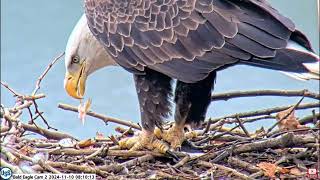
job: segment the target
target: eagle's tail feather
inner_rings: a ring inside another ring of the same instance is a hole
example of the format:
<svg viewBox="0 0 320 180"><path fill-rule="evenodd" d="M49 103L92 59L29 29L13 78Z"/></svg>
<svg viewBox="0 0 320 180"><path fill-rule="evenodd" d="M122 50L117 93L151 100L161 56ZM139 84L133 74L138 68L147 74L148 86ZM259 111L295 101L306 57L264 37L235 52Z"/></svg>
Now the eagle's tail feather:
<svg viewBox="0 0 320 180"><path fill-rule="evenodd" d="M313 52L311 48L304 43L299 42L295 39L290 39L286 48L277 50L276 56L272 58L264 59L255 57L242 63L246 64L256 66L264 68L277 70L287 75L296 79L302 80L306 80L313 79L320 80L320 63L319 56Z"/></svg>

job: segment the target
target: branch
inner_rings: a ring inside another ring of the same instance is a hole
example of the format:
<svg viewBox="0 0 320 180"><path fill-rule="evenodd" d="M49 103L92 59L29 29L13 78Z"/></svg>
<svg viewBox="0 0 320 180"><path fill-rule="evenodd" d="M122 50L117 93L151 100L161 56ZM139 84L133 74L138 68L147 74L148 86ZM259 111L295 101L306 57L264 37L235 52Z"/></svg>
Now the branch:
<svg viewBox="0 0 320 180"><path fill-rule="evenodd" d="M233 175L238 177L238 178L247 180L249 179L253 179L248 176L242 173L241 173L234 169L221 165L217 164L204 161L200 161L196 164L198 165L206 167L213 168L215 167L223 171L233 174Z"/></svg>
<svg viewBox="0 0 320 180"><path fill-rule="evenodd" d="M2 81L0 81L1 85L10 91L14 96L18 96L18 97L22 96L22 95L18 93L14 90L6 83Z"/></svg>
<svg viewBox="0 0 320 180"><path fill-rule="evenodd" d="M50 166L56 168L60 168L64 170L74 171L80 173L86 173L95 174L99 175L103 177L107 177L109 173L108 173L104 171L99 169L98 167L89 165L77 165L65 162L57 162L47 161L46 163Z"/></svg>
<svg viewBox="0 0 320 180"><path fill-rule="evenodd" d="M149 155L147 154L158 157L164 156L162 154L150 151L137 151L119 150L110 150L110 149L107 151L101 151L99 154L99 156L108 156L127 157L138 157L146 155ZM92 154L101 148L85 149L79 149L79 150L72 148L63 148L65 149L60 149L54 150L50 152L49 153L53 155L63 155L74 156L85 155L87 156Z"/></svg>
<svg viewBox="0 0 320 180"><path fill-rule="evenodd" d="M1 156L0 162L0 166L3 167L7 167L11 169L14 173L19 174L23 174L23 172L19 167L19 166L12 165L11 163L6 162L6 160L2 159L2 158Z"/></svg>
<svg viewBox="0 0 320 180"><path fill-rule="evenodd" d="M217 122L222 119L235 118L237 117L242 118L255 116L268 115L285 110L295 105L296 104L291 105L272 108L265 109L253 111L246 112L229 115L213 119L212 118L210 123L214 123ZM313 108L317 108L320 106L320 102L315 102L317 103L308 103L300 104L300 105L295 108L297 109L304 109Z"/></svg>
<svg viewBox="0 0 320 180"><path fill-rule="evenodd" d="M294 112L296 108L300 105L304 98L304 96L297 102L299 103L296 103L293 107L289 107L292 108L285 116L280 119L275 123L267 130L266 134L270 133L274 127L275 127L284 120L290 115L293 113L291 112Z"/></svg>
<svg viewBox="0 0 320 180"><path fill-rule="evenodd" d="M12 154L20 159L21 159L31 162L31 163L40 165L42 168L47 170L56 174L60 174L61 172L52 167L45 162L46 161L40 160L36 160L28 156L24 155L21 153L15 151L11 151Z"/></svg>
<svg viewBox="0 0 320 180"><path fill-rule="evenodd" d="M311 92L310 91L305 89L306 90L263 90L243 91L235 91L226 93L214 94L211 96L211 100L213 101L224 100L228 100L232 98L248 97L265 96L285 96L289 97L302 96L319 100L320 98L320 94L315 93Z"/></svg>
<svg viewBox="0 0 320 180"><path fill-rule="evenodd" d="M228 163L232 164L233 166L237 166L243 168L241 169L246 169L244 170L251 172L249 173L254 173L259 171L261 170L257 167L247 162L246 162L234 157L229 157L228 159Z"/></svg>
<svg viewBox="0 0 320 180"><path fill-rule="evenodd" d="M49 139L60 140L66 138L68 138L77 139L72 136L68 134L62 133L61 132L48 130L40 127L34 126L36 125L28 125L30 124L21 123L22 126L24 130L33 132L41 135Z"/></svg>
<svg viewBox="0 0 320 180"><path fill-rule="evenodd" d="M263 150L269 148L275 148L294 147L292 146L298 147L308 143L315 143L315 138L313 137L306 137L295 135L292 133L288 133L276 138L269 138L269 139L241 145L235 147L233 153L237 154L240 153Z"/></svg>
<svg viewBox="0 0 320 180"><path fill-rule="evenodd" d="M111 122L123 125L140 130L141 130L141 127L137 124L133 123L129 121L119 119L110 117L107 117L101 114L96 113L92 111L88 111L90 112L87 112L87 115L97 118L104 121L106 123ZM59 103L57 107L66 110L76 112L78 112L78 108L75 107L70 105L64 104Z"/></svg>
<svg viewBox="0 0 320 180"><path fill-rule="evenodd" d="M309 143L313 144L317 141L315 137L306 137L297 135L293 135L292 131L281 136L272 138L271 137L266 139L256 141L247 143L241 143L237 145L233 148L232 154L237 154L256 151L261 151L265 150L269 148L274 148L272 149L278 148L299 147L304 146L304 145ZM215 152L208 153L204 155L195 158L195 159L199 158L202 160L206 160L217 157L221 152L222 151L213 151Z"/></svg>
<svg viewBox="0 0 320 180"><path fill-rule="evenodd" d="M35 88L32 94L33 95L35 95L40 88L40 84L43 79L55 63L63 56L64 56L65 52L62 53L55 58L54 59L47 67L43 73L41 74L36 83Z"/></svg>
<svg viewBox="0 0 320 180"><path fill-rule="evenodd" d="M300 124L305 125L303 124L313 123L314 120L320 119L320 113L316 113L313 115L314 114L301 118L299 121Z"/></svg>

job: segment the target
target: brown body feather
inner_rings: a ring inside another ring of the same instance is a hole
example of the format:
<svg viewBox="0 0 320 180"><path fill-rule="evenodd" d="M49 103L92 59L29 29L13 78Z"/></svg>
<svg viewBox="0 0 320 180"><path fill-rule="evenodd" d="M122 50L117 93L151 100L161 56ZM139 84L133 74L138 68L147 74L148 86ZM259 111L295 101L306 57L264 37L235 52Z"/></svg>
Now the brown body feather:
<svg viewBox="0 0 320 180"><path fill-rule="evenodd" d="M307 52L293 50L287 48L289 40L294 41L312 52L309 41L303 34L296 30L292 21L280 14L264 0L85 0L85 11L90 29L93 34L101 43L118 64L134 74L139 101L143 128L152 131L155 125L161 127L162 119L169 114L169 102L168 98L171 94L171 87L170 83L173 78L178 80L175 96L176 107L175 120L177 124L187 117L185 123L198 122L203 120L210 101L210 95L217 70L225 68L238 63L242 63L281 71L302 72L309 72L302 63L317 62L318 58Z"/></svg>
<svg viewBox="0 0 320 180"><path fill-rule="evenodd" d="M121 66L134 73L142 74L146 67L155 70L184 82L196 82L203 79L211 72L222 66L253 59L268 59L275 57L277 52L285 48L290 37L295 28L291 20L281 15L264 0L193 0L85 0L85 9L89 26L92 32ZM182 69L190 73L186 74Z"/></svg>

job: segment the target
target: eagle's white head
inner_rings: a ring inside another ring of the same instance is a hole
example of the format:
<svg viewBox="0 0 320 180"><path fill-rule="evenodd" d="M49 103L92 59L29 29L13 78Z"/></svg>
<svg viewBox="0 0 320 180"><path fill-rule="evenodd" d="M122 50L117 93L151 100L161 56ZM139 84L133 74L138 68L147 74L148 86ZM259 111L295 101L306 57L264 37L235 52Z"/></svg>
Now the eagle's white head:
<svg viewBox="0 0 320 180"><path fill-rule="evenodd" d="M95 71L103 67L113 65L117 65L113 58L109 55L103 47L93 35L90 30L87 24L87 20L85 15L82 15L78 22L74 28L68 40L65 52L65 63L66 73L64 82L64 86L68 94L73 97L79 99L83 97L85 90L85 83L88 76Z"/></svg>

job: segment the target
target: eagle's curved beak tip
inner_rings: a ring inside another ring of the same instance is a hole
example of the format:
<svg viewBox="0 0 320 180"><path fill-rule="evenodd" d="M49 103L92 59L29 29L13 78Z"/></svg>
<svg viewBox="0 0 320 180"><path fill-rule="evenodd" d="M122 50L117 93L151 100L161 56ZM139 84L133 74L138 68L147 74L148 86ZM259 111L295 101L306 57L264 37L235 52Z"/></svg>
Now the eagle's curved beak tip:
<svg viewBox="0 0 320 180"><path fill-rule="evenodd" d="M73 74L66 73L64 81L64 87L67 93L72 97L76 99L82 99L85 91L85 77L79 74L80 77L75 76L77 75L71 75Z"/></svg>

